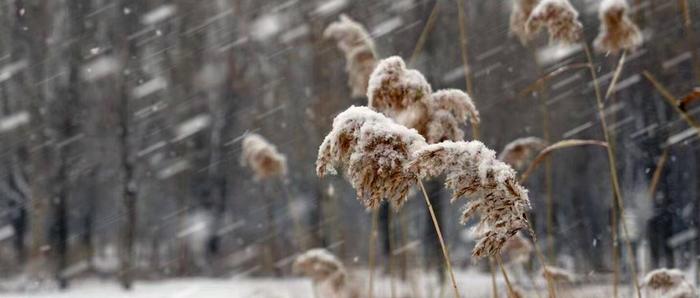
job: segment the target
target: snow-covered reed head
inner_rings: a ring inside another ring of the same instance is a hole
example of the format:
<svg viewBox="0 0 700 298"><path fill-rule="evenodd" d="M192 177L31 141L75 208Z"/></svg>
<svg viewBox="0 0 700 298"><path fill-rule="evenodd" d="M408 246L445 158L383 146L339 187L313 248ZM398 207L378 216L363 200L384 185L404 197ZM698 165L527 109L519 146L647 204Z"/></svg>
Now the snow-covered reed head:
<svg viewBox="0 0 700 298"><path fill-rule="evenodd" d="M540 0L513 0L513 4L510 19L510 32L515 35L519 38L522 44L526 44L530 40L532 39L532 35L526 29L526 23L532 11Z"/></svg>
<svg viewBox="0 0 700 298"><path fill-rule="evenodd" d="M345 175L355 189L359 200L368 208L377 208L384 199L390 202L395 208L399 208L406 200L409 189L417 180L417 176L405 167L414 151L426 144L424 139L416 130L407 128L394 122L385 116L366 107L358 107L352 106L334 118L332 130L325 138L319 149L318 156L316 163L317 174L322 177L328 173L335 174L335 167L343 165L345 169Z"/></svg>
<svg viewBox="0 0 700 298"><path fill-rule="evenodd" d="M615 53L621 50L632 50L641 45L643 38L639 29L628 16L629 6L625 0L605 0L600 4L599 15L601 23L600 28L600 32L594 42L595 49L601 52L610 52Z"/></svg>
<svg viewBox="0 0 700 298"><path fill-rule="evenodd" d="M460 125L468 120L473 125L478 125L480 121L479 113L469 95L462 91L457 89L445 89L437 91L432 94L427 102L428 110L428 119L425 136L429 143L435 143L448 140L457 141L463 140L464 133Z"/></svg>
<svg viewBox="0 0 700 298"><path fill-rule="evenodd" d="M535 7L532 12L526 23L526 28L527 34L532 35L536 34L542 27L547 27L551 43L552 42L575 43L581 38L583 26L578 20L578 13L568 0L541 0Z"/></svg>
<svg viewBox="0 0 700 298"><path fill-rule="evenodd" d="M650 272L643 278L642 287L646 288L649 297L662 297L685 298L696 298L698 294L696 289L692 284L685 280L683 273L677 269L671 269L661 268Z"/></svg>
<svg viewBox="0 0 700 298"><path fill-rule="evenodd" d="M512 166L517 169L522 169L529 158L544 148L546 144L545 140L535 137L524 137L512 141L506 145L498 157L500 160Z"/></svg>
<svg viewBox="0 0 700 298"><path fill-rule="evenodd" d="M381 60L370 76L367 94L369 107L387 115L393 118L398 113L402 112L415 103L424 101L431 93L431 87L424 77L419 71L412 69L407 69L405 63L401 57L393 56L388 58Z"/></svg>
<svg viewBox="0 0 700 298"><path fill-rule="evenodd" d="M499 253L505 242L519 231L529 227L526 214L530 207L527 190L518 183L515 172L511 167L497 159L494 151L489 149L479 141L463 142L448 141L426 146L415 152L414 159L409 165L410 170L417 173L421 179L426 176L436 176L446 173L446 179L445 186L453 191L453 201L460 197L467 196L471 199L466 206L462 216L462 223L466 223L473 215L479 215L480 220L475 230L476 234L480 239L472 252L473 256L478 257L490 256Z"/></svg>
<svg viewBox="0 0 700 298"><path fill-rule="evenodd" d="M324 37L334 39L337 43L338 48L345 54L346 60L346 70L349 76L348 84L352 91L352 97L364 96L367 91L367 86L369 78L377 62L374 43L364 26L343 14L338 21L332 23L324 30Z"/></svg>
<svg viewBox="0 0 700 298"><path fill-rule="evenodd" d="M314 248L316 249L311 249L297 256L292 266L294 272L303 274L311 278L316 283L328 283L334 290L339 291L346 285L348 274L342 262L334 255L327 250L322 248Z"/></svg>
<svg viewBox="0 0 700 298"><path fill-rule="evenodd" d="M276 147L261 136L252 132L246 136L242 142L241 164L249 167L253 170L256 180L261 180L286 175L287 171L287 167L286 158L283 154L279 153Z"/></svg>
<svg viewBox="0 0 700 298"><path fill-rule="evenodd" d="M565 282L570 283L575 281L575 275L565 269L557 267L551 266L544 266L541 272L542 275L545 279L550 280L557 282Z"/></svg>

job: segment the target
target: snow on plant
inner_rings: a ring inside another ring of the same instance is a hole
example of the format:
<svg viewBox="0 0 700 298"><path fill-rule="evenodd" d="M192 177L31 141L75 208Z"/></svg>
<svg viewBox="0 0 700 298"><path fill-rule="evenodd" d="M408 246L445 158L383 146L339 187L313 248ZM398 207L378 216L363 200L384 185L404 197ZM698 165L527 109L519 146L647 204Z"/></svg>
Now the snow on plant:
<svg viewBox="0 0 700 298"><path fill-rule="evenodd" d="M293 271L299 273L303 274L311 278L314 283L320 285L328 285L335 296L340 297L340 294L348 290L346 289L348 278L348 274L346 268L338 258L327 250L322 248L311 249L296 257L293 264Z"/></svg>
<svg viewBox="0 0 700 298"><path fill-rule="evenodd" d="M274 177L283 176L287 174L287 167L286 158L283 154L279 153L276 147L261 136L252 132L246 136L242 142L241 165L250 167L253 170L256 180L262 180Z"/></svg>
<svg viewBox="0 0 700 298"><path fill-rule="evenodd" d="M615 53L621 50L632 50L641 45L643 38L639 29L628 16L629 6L625 0L605 0L600 4L599 13L599 17L601 22L600 31L594 42L594 47L601 52L610 52Z"/></svg>
<svg viewBox="0 0 700 298"><path fill-rule="evenodd" d="M334 118L332 130L325 138L319 149L316 165L317 174L322 177L328 173L335 174L335 168L342 165L345 169L344 174L356 191L358 200L362 202L365 207L372 209L377 208L384 199L390 202L395 208L399 208L406 200L409 189L417 180L417 176L405 168L413 152L426 144L424 138L414 130L395 123L390 119L366 107L358 107L352 106Z"/></svg>
<svg viewBox="0 0 700 298"><path fill-rule="evenodd" d="M525 137L514 140L507 144L499 155L498 159L518 169L522 169L528 159L545 147L546 143L545 141L537 137Z"/></svg>
<svg viewBox="0 0 700 298"><path fill-rule="evenodd" d="M532 35L526 29L526 23L532 11L535 7L538 4L539 0L514 0L510 18L510 32L515 35L519 38L522 44L526 44L530 40L532 39Z"/></svg>
<svg viewBox="0 0 700 298"><path fill-rule="evenodd" d="M440 90L433 93L430 85L419 71L407 68L402 58L396 56L381 60L371 76L367 94L369 107L386 115L402 125L415 129L426 138L429 143L435 143L446 140L461 141L464 136L461 125L468 120L474 125L478 124L480 120L478 111L470 97L461 90L453 89Z"/></svg>
<svg viewBox="0 0 700 298"><path fill-rule="evenodd" d="M334 39L337 43L338 48L345 54L346 62L346 70L349 76L348 84L352 91L352 96L357 97L365 95L367 91L368 80L377 62L375 51L374 43L367 31L362 25L343 14L338 21L332 23L324 30L324 37Z"/></svg>
<svg viewBox="0 0 700 298"><path fill-rule="evenodd" d="M479 141L463 142L447 141L426 146L414 153L414 159L409 165L410 170L418 173L419 177L446 175L445 186L453 191L452 201L465 196L472 198L465 208L461 220L463 224L475 215L479 215L480 220L475 229L476 234L480 239L471 253L478 258L498 254L506 241L512 237L519 231L529 227L526 214L530 207L527 190L518 183L515 172L511 167L497 159L494 151L489 149Z"/></svg>
<svg viewBox="0 0 700 298"><path fill-rule="evenodd" d="M647 289L648 297L660 297L683 298L696 298L698 294L696 289L692 284L685 280L683 273L677 269L671 269L661 268L650 272L643 278L642 287Z"/></svg>
<svg viewBox="0 0 700 298"><path fill-rule="evenodd" d="M434 92L427 101L428 111L428 118L425 136L429 143L436 143L448 140L459 141L464 139L464 133L460 125L468 120L473 125L478 125L480 121L479 113L469 95L462 91L457 89L445 89Z"/></svg>
<svg viewBox="0 0 700 298"><path fill-rule="evenodd" d="M578 41L582 35L582 25L578 20L578 13L568 0L542 0L536 5L526 23L526 31L528 35L533 35L540 31L542 27L547 27L549 35L550 42L574 43Z"/></svg>

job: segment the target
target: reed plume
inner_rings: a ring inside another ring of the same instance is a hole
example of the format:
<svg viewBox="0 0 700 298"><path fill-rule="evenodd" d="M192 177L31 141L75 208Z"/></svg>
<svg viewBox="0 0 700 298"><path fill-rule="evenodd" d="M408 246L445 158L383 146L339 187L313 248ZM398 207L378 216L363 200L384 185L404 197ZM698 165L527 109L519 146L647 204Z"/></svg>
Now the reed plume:
<svg viewBox="0 0 700 298"><path fill-rule="evenodd" d="M393 56L379 62L377 66L371 74L367 91L368 103L369 107L395 120L406 127L418 129L425 126L427 119L428 107L425 103L432 92L431 86L419 71L412 69L407 69L405 63L401 57ZM419 130L422 135L424 131Z"/></svg>
<svg viewBox="0 0 700 298"><path fill-rule="evenodd" d="M558 282L565 282L570 283L575 281L575 275L572 273L562 268L551 266L546 266L542 269L541 273L544 278Z"/></svg>
<svg viewBox="0 0 700 298"><path fill-rule="evenodd" d="M540 0L513 0L513 6L510 17L510 33L518 37L522 44L527 44L533 37L531 33L526 29L526 23L531 14L533 10Z"/></svg>
<svg viewBox="0 0 700 298"><path fill-rule="evenodd" d="M325 30L323 34L325 38L334 39L337 43L338 48L344 53L346 60L346 71L349 77L348 82L353 97L357 97L364 96L367 91L368 81L371 74L377 63L374 42L363 25L353 20L349 17L343 14L338 21L331 23Z"/></svg>
<svg viewBox="0 0 700 298"><path fill-rule="evenodd" d="M286 157L277 150L276 146L269 142L259 134L251 133L246 136L242 142L241 165L250 167L253 170L256 180L262 180L274 177L278 177L285 176L287 172L287 168Z"/></svg>
<svg viewBox="0 0 700 298"><path fill-rule="evenodd" d="M695 298L699 296L696 289L692 284L685 280L683 273L677 269L671 269L661 268L650 272L643 278L642 287L646 288L648 293L648 297L679 298Z"/></svg>
<svg viewBox="0 0 700 298"><path fill-rule="evenodd" d="M406 68L404 61L398 55L381 61L370 78L368 93L369 107L393 119L398 123L410 128L416 129L430 143L435 143L446 140L460 141L465 137L461 125L468 120L472 125L476 125L480 122L479 113L470 97L461 90L453 89L440 90L433 93L430 85L419 71Z"/></svg>
<svg viewBox="0 0 700 298"><path fill-rule="evenodd" d="M504 245L503 250L509 257L509 262L514 263L524 263L530 260L530 256L534 249L533 244L525 237L520 234L522 233L516 233L515 236L506 241Z"/></svg>
<svg viewBox="0 0 700 298"><path fill-rule="evenodd" d="M349 281L349 276L345 267L339 259L327 250L322 248L311 249L296 257L292 265L293 271L299 274L303 274L311 278L314 284L321 286L327 285L333 297L356 297L355 291L348 287Z"/></svg>
<svg viewBox="0 0 700 298"><path fill-rule="evenodd" d="M546 143L543 139L536 137L523 137L512 141L506 145L497 158L517 169L522 169L528 160L529 160L538 152L545 148Z"/></svg>
<svg viewBox="0 0 700 298"><path fill-rule="evenodd" d="M530 207L527 190L518 183L515 172L511 167L497 159L494 151L489 149L479 141L463 142L446 141L436 144L428 145L415 152L413 161L408 164L410 171L418 173L419 177L436 176L446 173L445 186L453 191L452 201L464 196L471 196L471 201L466 205L461 221L464 225L473 215L479 215L480 220L475 230L476 234L480 239L472 252L473 256L478 258L498 254L507 240L523 229L529 229L526 213Z"/></svg>
<svg viewBox="0 0 700 298"><path fill-rule="evenodd" d="M582 25L578 20L578 13L568 0L542 0L536 5L526 23L526 31L528 35L534 35L544 27L547 27L549 35L550 42L561 42L567 44L575 43L581 38L583 29Z"/></svg>
<svg viewBox="0 0 700 298"><path fill-rule="evenodd" d="M470 121L471 125L478 125L480 121L479 113L469 95L462 91L457 89L445 89L434 92L428 99L426 105L428 108L425 136L429 144L436 143L448 140L456 141L460 141L464 139L464 133L460 125L468 120Z"/></svg>
<svg viewBox="0 0 700 298"><path fill-rule="evenodd" d="M641 45L643 38L639 29L628 16L629 6L625 0L605 0L601 2L599 10L599 17L601 22L599 34L594 41L594 45L595 49L601 52L609 52L616 53L622 50L632 50Z"/></svg>
<svg viewBox="0 0 700 298"><path fill-rule="evenodd" d="M413 152L426 144L424 138L414 130L395 123L390 119L366 107L358 107L352 106L334 119L332 130L326 137L320 147L316 164L317 168L317 174L322 177L329 173L334 174L336 166L345 166L345 176L356 190L358 200L362 202L365 207L372 209L377 208L383 200L387 200L395 208L399 208L406 200L409 189L417 180L417 176L405 168Z"/></svg>

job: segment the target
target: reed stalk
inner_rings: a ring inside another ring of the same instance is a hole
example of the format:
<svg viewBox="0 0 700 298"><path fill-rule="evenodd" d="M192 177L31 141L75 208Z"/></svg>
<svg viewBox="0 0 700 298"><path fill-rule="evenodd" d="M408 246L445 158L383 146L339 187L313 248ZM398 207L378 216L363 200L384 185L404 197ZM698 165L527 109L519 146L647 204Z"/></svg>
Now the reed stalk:
<svg viewBox="0 0 700 298"><path fill-rule="evenodd" d="M449 251L444 241L439 224L436 218L433 208L426 191L424 186L421 180L419 178L418 183L420 187L424 197L425 201L430 213L436 232L438 236L442 251L445 263L450 276L454 292L455 298L461 298L458 288L454 274L452 269L449 255Z"/></svg>
<svg viewBox="0 0 700 298"><path fill-rule="evenodd" d="M593 65L593 61L590 50L588 45L584 43L584 48L589 67L590 74L593 80L594 88L597 104L597 108L601 125L606 143L608 143L607 150L609 169L613 187L614 200L620 213L624 215L624 203L620 189L618 176L613 148L610 145L610 138L604 112L604 105L597 76ZM637 276L634 254L628 235L626 224L623 217L621 219L621 224L623 232L623 238L628 254L630 270L637 298L641 298L641 292ZM617 227L613 227L615 230Z"/></svg>

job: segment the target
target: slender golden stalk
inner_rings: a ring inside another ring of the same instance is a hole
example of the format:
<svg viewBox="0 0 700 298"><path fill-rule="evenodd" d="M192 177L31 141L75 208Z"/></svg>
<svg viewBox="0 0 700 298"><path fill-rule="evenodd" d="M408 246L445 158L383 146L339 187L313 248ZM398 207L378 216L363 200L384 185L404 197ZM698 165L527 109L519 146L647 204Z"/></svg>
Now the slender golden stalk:
<svg viewBox="0 0 700 298"><path fill-rule="evenodd" d="M700 135L700 124L691 116L679 107L678 101L659 81L655 79L653 75L645 70L643 74L654 86L667 101L681 116L687 123L697 131L698 135Z"/></svg>
<svg viewBox="0 0 700 298"><path fill-rule="evenodd" d="M497 287L495 265L494 266L495 261L492 256L489 259L489 265L491 273L492 291L492 296L493 298L497 298L499 297Z"/></svg>
<svg viewBox="0 0 700 298"><path fill-rule="evenodd" d="M520 175L520 183L524 183L540 163L545 160L548 155L552 152L556 150L577 146L583 146L590 145L606 147L609 145L605 142L594 140L569 139L560 141L547 147L540 152L530 164L526 170Z"/></svg>
<svg viewBox="0 0 700 298"><path fill-rule="evenodd" d="M611 237L612 241L611 245L611 249L613 265L613 297L615 298L619 297L618 285L620 280L620 271L618 247L618 239L617 232L618 228L617 217L617 207L614 201L611 204L611 211L610 215L611 225Z"/></svg>
<svg viewBox="0 0 700 298"><path fill-rule="evenodd" d="M519 92L519 95L524 96L540 88L541 84L542 84L555 77L560 74L570 71L584 68L588 68L590 67L588 63L575 63L573 64L565 65L558 68L543 75L537 80L526 87L526 88Z"/></svg>
<svg viewBox="0 0 700 298"><path fill-rule="evenodd" d="M449 255L449 251L445 243L438 223L431 203L428 197L427 193L421 180L417 180L423 194L433 222L442 250L444 259L447 269L449 272L454 292L456 298L460 298L461 297L459 292L453 270L452 271L451 263Z"/></svg>
<svg viewBox="0 0 700 298"><path fill-rule="evenodd" d="M608 143L607 149L609 168L610 171L614 194L614 198L621 214L624 214L624 203L621 194L613 149L610 145L610 138L604 112L604 106L597 77L588 45L584 43L584 48L589 67L590 73L593 80L597 104L597 108L606 143ZM623 237L628 254L630 269L637 298L641 298L641 292L637 278L636 268L633 251L628 235L626 224L623 217L621 223L623 233ZM613 227L615 230L617 227Z"/></svg>
<svg viewBox="0 0 700 298"><path fill-rule="evenodd" d="M545 266L546 268L546 263L545 259L538 246L537 242L537 238L532 225L528 219L528 225L530 234L532 238L533 246L536 256L544 270ZM547 286L549 298L556 298L556 294L554 281L548 276L544 276L547 282Z"/></svg>
<svg viewBox="0 0 700 298"><path fill-rule="evenodd" d="M474 98L473 85L472 80L471 73L468 60L468 44L466 22L466 18L464 12L464 0L457 0L458 8L458 14L460 37L461 58L463 63L463 70L465 79L466 89L470 97ZM480 139L479 123L472 123L471 127L472 131L472 139Z"/></svg>
<svg viewBox="0 0 700 298"><path fill-rule="evenodd" d="M507 286L508 293L508 297L510 298L514 298L515 296L513 288L511 283L503 265L501 259L500 254L496 254L495 257L499 266Z"/></svg>
<svg viewBox="0 0 700 298"><path fill-rule="evenodd" d="M658 161L654 172L652 178L648 191L650 199L653 200L655 196L657 187L661 176L662 171L666 163L668 156L669 147L668 146L664 148L661 156Z"/></svg>
<svg viewBox="0 0 700 298"><path fill-rule="evenodd" d="M374 272L376 253L375 251L376 249L377 227L378 223L378 212L375 208L372 212L372 221L370 234L369 245L369 287L368 285L369 290L368 297L371 298L373 297L373 286Z"/></svg>
<svg viewBox="0 0 700 298"><path fill-rule="evenodd" d="M612 77L611 82L605 95L605 99L607 100L613 92L623 68L623 66L626 60L626 55L627 51L625 50L624 50L621 55L620 59Z"/></svg>
<svg viewBox="0 0 700 298"><path fill-rule="evenodd" d="M423 29L415 46L411 56L410 57L408 65L413 66L419 54L421 53L426 40L429 33L433 27L439 11L439 5L441 1L435 1L435 3Z"/></svg>

